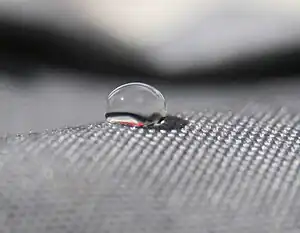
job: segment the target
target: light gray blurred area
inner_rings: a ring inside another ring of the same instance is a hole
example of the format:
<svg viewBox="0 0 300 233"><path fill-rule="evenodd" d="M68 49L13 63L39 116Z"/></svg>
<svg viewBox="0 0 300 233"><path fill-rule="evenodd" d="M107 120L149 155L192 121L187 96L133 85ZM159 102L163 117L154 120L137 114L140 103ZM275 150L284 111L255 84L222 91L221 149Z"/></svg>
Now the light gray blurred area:
<svg viewBox="0 0 300 233"><path fill-rule="evenodd" d="M62 72L51 72L47 72L38 74L39 79L27 85L17 85L10 82L2 82L0 88L0 135L23 133L31 131L36 132L68 126L76 126L99 122L103 121L106 107L106 97L114 88L124 83L125 80L112 79L111 81L91 82L86 76L78 77L78 74ZM241 112L244 108L251 109L251 105L256 108L258 107L262 110L272 112L284 106L286 112L293 114L300 112L300 95L299 93L300 83L297 79L285 80L275 80L249 85L233 85L218 86L201 84L195 85L176 85L157 83L157 80L149 83L154 86L162 92L166 98L169 113L202 111L206 109L216 111L228 111ZM126 80L128 81L140 81L139 77ZM251 115L248 109L247 115ZM86 79L90 81L83 81Z"/></svg>
<svg viewBox="0 0 300 233"><path fill-rule="evenodd" d="M56 27L67 35L81 38L92 37L95 42L103 33L110 36L130 50L139 52L145 60L161 73L180 73L186 70L212 68L242 59L288 48L299 47L300 35L300 0L256 0L247 2L235 0L93 0L82 1L76 0L0 0L0 15L23 25L37 24L43 27ZM91 82L87 75L58 69L55 71L41 70L34 75L39 78L24 85L9 82L10 78L1 73L0 88L0 135L34 131L98 122L104 120L106 95L114 88L128 81L142 81L144 77L132 77L125 79L103 75L100 82ZM172 86L167 84L159 84L156 79L148 82L156 87L167 97L169 113L197 110L208 108L215 110L241 110L247 105L257 103L263 107L276 106L272 109L283 106L293 113L299 110L300 96L299 91L300 83L296 79L264 82L250 85L227 86L199 85Z"/></svg>
<svg viewBox="0 0 300 233"><path fill-rule="evenodd" d="M137 0L89 0L85 1L73 0L54 1L40 0L0 0L0 14L17 21L55 27L65 32L82 38L91 37L95 40L103 34L109 35L121 44L141 54L152 67L162 73L177 73L196 68L204 69L222 65L247 57L253 57L283 49L287 47L299 46L300 36L300 2L296 0L256 0L248 2L233 0L152 0L141 1Z"/></svg>

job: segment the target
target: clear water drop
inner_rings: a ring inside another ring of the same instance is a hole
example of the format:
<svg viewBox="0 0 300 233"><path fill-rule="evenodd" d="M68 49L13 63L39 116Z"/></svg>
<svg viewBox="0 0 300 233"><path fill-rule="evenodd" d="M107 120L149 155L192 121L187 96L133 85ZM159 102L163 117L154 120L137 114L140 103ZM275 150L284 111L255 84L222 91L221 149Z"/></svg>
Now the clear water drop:
<svg viewBox="0 0 300 233"><path fill-rule="evenodd" d="M151 86L143 83L129 83L118 87L114 90L108 95L107 103L106 120L111 123L118 123L132 126L136 126L140 127L159 123L167 116L166 102L164 97L158 90Z"/></svg>

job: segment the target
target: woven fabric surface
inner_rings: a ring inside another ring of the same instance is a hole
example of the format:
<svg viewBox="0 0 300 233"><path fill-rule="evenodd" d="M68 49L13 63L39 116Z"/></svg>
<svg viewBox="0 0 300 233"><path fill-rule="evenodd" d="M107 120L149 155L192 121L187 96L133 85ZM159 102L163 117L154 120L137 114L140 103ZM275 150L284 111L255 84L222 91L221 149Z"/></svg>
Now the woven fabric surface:
<svg viewBox="0 0 300 233"><path fill-rule="evenodd" d="M71 127L43 132L12 136L0 139L0 233L24 232L87 233L102 232L109 233L122 232L126 233L161 232L169 233L182 232L229 233L240 232L278 232L295 233L300 231L300 181L299 164L300 142L299 123L300 115L289 113L283 110L266 112L257 111L253 114L205 111L197 113L180 114L179 117L187 120L187 124L180 127L165 129L132 128L103 122L79 127Z"/></svg>

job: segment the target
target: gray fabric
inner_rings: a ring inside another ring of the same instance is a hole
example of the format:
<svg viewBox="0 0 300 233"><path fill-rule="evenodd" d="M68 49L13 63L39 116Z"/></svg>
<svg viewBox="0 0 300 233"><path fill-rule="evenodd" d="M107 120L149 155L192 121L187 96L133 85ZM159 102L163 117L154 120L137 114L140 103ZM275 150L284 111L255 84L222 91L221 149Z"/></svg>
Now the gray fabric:
<svg viewBox="0 0 300 233"><path fill-rule="evenodd" d="M172 114L185 111L201 111L205 109L210 109L214 111L229 111L237 112L244 108L250 109L252 104L260 105L253 110L258 111L265 111L283 106L291 113L300 113L300 95L299 90L300 88L299 75L294 78L259 82L251 84L227 85L209 85L202 83L194 83L183 85L173 85L169 83L162 84L155 80L147 80L147 82L140 77L133 77L126 79L124 77L92 76L76 74L68 72L56 72L52 71L47 73L43 72L37 74L38 79L25 85L22 83L18 85L8 82L4 82L0 83L0 137L9 134L25 133L30 131L39 132L49 129L88 124L94 122L103 121L106 108L106 100L107 96L114 88L127 82L137 81L141 81L151 85L158 89L165 97L167 102L168 112ZM96 83L97 78L103 79ZM1 76L5 81L5 77Z"/></svg>
<svg viewBox="0 0 300 233"><path fill-rule="evenodd" d="M300 139L299 134L299 115L287 112L283 109L265 113L253 106L240 113L222 112L203 112L180 115L190 121L184 128L169 131L128 127L103 123L61 129L39 133L2 138L0 151L1 165L0 185L1 189L0 202L0 232L73 232L140 232L240 232L299 232L300 205L299 192L300 183L299 164Z"/></svg>

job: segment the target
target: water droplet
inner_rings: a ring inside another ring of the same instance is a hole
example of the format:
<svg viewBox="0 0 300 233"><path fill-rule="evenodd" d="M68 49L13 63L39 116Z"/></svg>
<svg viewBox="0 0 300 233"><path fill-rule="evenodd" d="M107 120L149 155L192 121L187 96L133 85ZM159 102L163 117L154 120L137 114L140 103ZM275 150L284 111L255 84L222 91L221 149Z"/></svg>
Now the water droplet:
<svg viewBox="0 0 300 233"><path fill-rule="evenodd" d="M143 83L129 83L118 87L109 94L107 101L107 110L105 116L108 122L113 123L125 124L125 125L141 127L144 126L157 124L161 122L167 115L166 104L165 98L158 90L151 86Z"/></svg>

